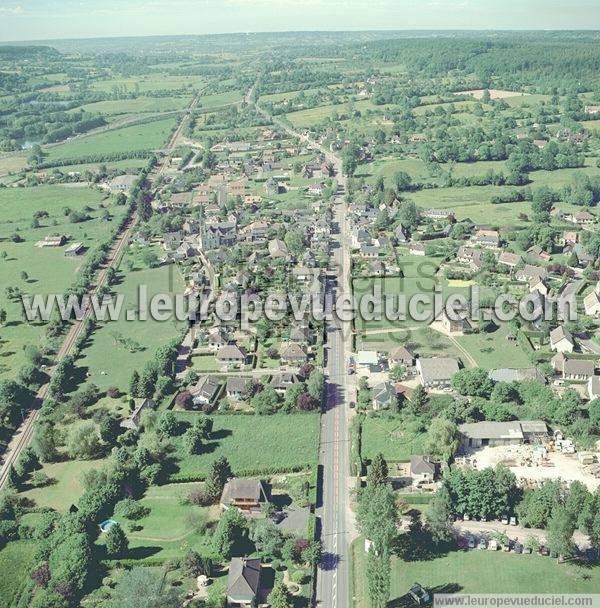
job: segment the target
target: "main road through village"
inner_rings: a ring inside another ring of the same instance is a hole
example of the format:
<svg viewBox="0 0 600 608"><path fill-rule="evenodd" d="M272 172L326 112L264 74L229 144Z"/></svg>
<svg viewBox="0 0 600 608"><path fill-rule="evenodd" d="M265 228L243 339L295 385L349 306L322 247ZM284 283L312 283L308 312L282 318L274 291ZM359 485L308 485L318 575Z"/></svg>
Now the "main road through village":
<svg viewBox="0 0 600 608"><path fill-rule="evenodd" d="M323 545L323 559L317 572L316 599L317 605L326 608L348 608L351 604L349 594L349 550L351 541L355 538L354 520L349 503L351 479L349 473L349 439L350 401L355 400L355 387L351 382L346 370L346 364L351 348L352 323L341 321L333 314L334 319L326 324L326 363L327 391L326 403L321 419L321 428L319 462L320 480L316 513ZM345 197L346 182L340 158L314 141L308 136L295 130L269 113L254 101L258 111L272 120L276 126L321 152L335 168L338 188L334 203L330 265L326 281L326 292L336 297L341 293L350 294L350 260L347 221L347 205ZM252 103L254 87L246 96L246 101Z"/></svg>

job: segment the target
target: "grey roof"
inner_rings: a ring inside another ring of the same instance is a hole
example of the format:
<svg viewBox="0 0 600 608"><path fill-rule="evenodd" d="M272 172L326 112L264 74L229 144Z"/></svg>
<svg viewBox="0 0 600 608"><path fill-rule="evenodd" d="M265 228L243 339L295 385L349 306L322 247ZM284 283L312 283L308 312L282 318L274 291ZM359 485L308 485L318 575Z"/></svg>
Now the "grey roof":
<svg viewBox="0 0 600 608"><path fill-rule="evenodd" d="M232 376L227 379L226 388L226 392L245 392L247 388L248 378L236 376Z"/></svg>
<svg viewBox="0 0 600 608"><path fill-rule="evenodd" d="M516 368L502 368L490 370L489 375L488 373L490 379L495 382L518 382L526 380L533 380L544 381L545 379L542 373L537 368L531 367L533 368L514 369Z"/></svg>
<svg viewBox="0 0 600 608"><path fill-rule="evenodd" d="M568 330L564 326L560 325L554 329L550 332L550 338L551 344L555 344L563 339L567 339L569 342L574 343L572 336Z"/></svg>
<svg viewBox="0 0 600 608"><path fill-rule="evenodd" d="M227 594L231 601L246 601L249 603L254 600L259 589L261 570L261 560L256 558L232 558L229 568L227 590Z"/></svg>
<svg viewBox="0 0 600 608"><path fill-rule="evenodd" d="M547 433L547 429L546 425L543 421L538 420L534 421L517 421L503 422L487 421L472 423L467 423L459 425L458 429L463 436L474 439L524 439L524 433L538 433L542 434Z"/></svg>
<svg viewBox="0 0 600 608"><path fill-rule="evenodd" d="M433 357L435 358L419 358L417 363L423 380L446 380L452 378L453 375L459 371L458 363L455 359L451 358Z"/></svg>
<svg viewBox="0 0 600 608"><path fill-rule="evenodd" d="M236 345L224 345L219 348L216 358L219 360L245 360L247 355L245 349Z"/></svg>
<svg viewBox="0 0 600 608"><path fill-rule="evenodd" d="M434 476L436 469L435 463L432 461L430 456L411 456L410 463L410 468L411 474L430 474Z"/></svg>
<svg viewBox="0 0 600 608"><path fill-rule="evenodd" d="M580 375L593 376L595 368L594 361L585 359L566 359L563 363L563 373L566 374Z"/></svg>

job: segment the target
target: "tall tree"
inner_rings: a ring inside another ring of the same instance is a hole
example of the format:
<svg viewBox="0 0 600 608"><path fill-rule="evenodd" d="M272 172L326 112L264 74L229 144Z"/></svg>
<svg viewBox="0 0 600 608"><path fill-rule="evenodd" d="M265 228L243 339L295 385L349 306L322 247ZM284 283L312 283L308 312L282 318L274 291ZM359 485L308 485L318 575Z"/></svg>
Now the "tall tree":
<svg viewBox="0 0 600 608"><path fill-rule="evenodd" d="M368 472L367 479L368 484L380 485L386 482L388 475L388 465L382 453L378 453L373 459Z"/></svg>

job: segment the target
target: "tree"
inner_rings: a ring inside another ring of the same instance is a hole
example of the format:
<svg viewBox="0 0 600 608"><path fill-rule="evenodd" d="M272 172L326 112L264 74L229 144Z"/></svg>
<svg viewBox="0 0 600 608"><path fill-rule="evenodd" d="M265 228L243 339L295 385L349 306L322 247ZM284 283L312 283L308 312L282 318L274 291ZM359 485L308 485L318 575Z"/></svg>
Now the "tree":
<svg viewBox="0 0 600 608"><path fill-rule="evenodd" d="M316 401L320 403L322 399L324 391L325 383L325 379L323 373L315 370L310 375L307 382L307 388L308 392Z"/></svg>
<svg viewBox="0 0 600 608"><path fill-rule="evenodd" d="M370 484L361 490L358 499L358 505L356 515L357 523L360 533L366 538L372 542L377 552L389 549L393 540L397 534L396 525L398 514L394 493L388 484Z"/></svg>
<svg viewBox="0 0 600 608"><path fill-rule="evenodd" d="M69 432L67 442L67 451L70 457L74 459L78 458L83 459L93 459L99 455L101 448L100 438L98 428L94 422L90 421L84 421L74 425Z"/></svg>
<svg viewBox="0 0 600 608"><path fill-rule="evenodd" d="M572 539L575 528L574 522L572 518L563 506L556 506L548 523L547 532L547 538L549 549L554 552L560 557L567 557L571 555L573 550L573 544Z"/></svg>
<svg viewBox="0 0 600 608"><path fill-rule="evenodd" d="M263 390L254 395L251 399L250 402L256 413L261 414L271 414L276 412L279 406L279 397L275 390L270 385Z"/></svg>
<svg viewBox="0 0 600 608"><path fill-rule="evenodd" d="M403 191L408 190L412 187L412 179L408 173L404 171L399 171L394 174L394 184L398 193Z"/></svg>
<svg viewBox="0 0 600 608"><path fill-rule="evenodd" d="M177 419L173 411L167 410L161 413L158 419L156 426L156 433L161 437L166 438L174 436L178 430L178 424Z"/></svg>
<svg viewBox="0 0 600 608"><path fill-rule="evenodd" d="M397 364L391 370L389 375L390 379L394 382L399 382L403 380L405 376L406 372L406 368L401 364Z"/></svg>
<svg viewBox="0 0 600 608"><path fill-rule="evenodd" d="M119 578L108 604L111 608L178 608L180 604L179 592L174 586L164 584L164 575L153 569L138 567L129 571L125 570Z"/></svg>
<svg viewBox="0 0 600 608"><path fill-rule="evenodd" d="M0 308L0 326L4 326L6 322L7 318L7 315L6 310L5 310L2 308Z"/></svg>
<svg viewBox="0 0 600 608"><path fill-rule="evenodd" d="M388 475L388 465L382 453L378 453L373 459L368 471L367 480L368 484L380 485L386 482Z"/></svg>
<svg viewBox="0 0 600 608"><path fill-rule="evenodd" d="M231 467L227 459L223 455L213 462L206 480L206 486L207 494L215 500L220 497L226 482L232 475Z"/></svg>
<svg viewBox="0 0 600 608"><path fill-rule="evenodd" d="M139 397L139 385L140 377L138 371L134 370L131 377L129 385L129 393L134 397Z"/></svg>
<svg viewBox="0 0 600 608"><path fill-rule="evenodd" d="M212 539L213 549L220 561L228 561L231 557L233 548L235 544L241 542L246 528L246 522L243 515L235 508L229 508L224 512L219 521Z"/></svg>
<svg viewBox="0 0 600 608"><path fill-rule="evenodd" d="M444 418L436 417L431 421L424 444L424 452L447 461L453 456L457 449L459 444L458 431L456 424Z"/></svg>
<svg viewBox="0 0 600 608"><path fill-rule="evenodd" d="M428 397L426 391L422 385L418 385L413 392L410 401L412 408L417 412L422 412L426 407L428 403Z"/></svg>
<svg viewBox="0 0 600 608"><path fill-rule="evenodd" d="M128 548L128 540L124 532L119 524L115 523L110 528L106 534L106 548L109 555L114 556L124 555Z"/></svg>
<svg viewBox="0 0 600 608"><path fill-rule="evenodd" d="M463 369L454 374L452 381L452 386L462 395L474 396L488 398L493 390L493 383L489 377L487 371L481 368L475 368L473 369Z"/></svg>
<svg viewBox="0 0 600 608"><path fill-rule="evenodd" d="M280 558L285 539L279 528L269 519L263 519L255 522L251 531L250 538L261 552L266 556L274 558Z"/></svg>
<svg viewBox="0 0 600 608"><path fill-rule="evenodd" d="M21 481L12 463L9 467L8 473L6 479L6 487L11 490L19 490Z"/></svg>
<svg viewBox="0 0 600 608"><path fill-rule="evenodd" d="M184 575L189 577L194 578L202 574L208 575L205 569L205 561L200 554L192 550L188 550L181 563L181 568Z"/></svg>
<svg viewBox="0 0 600 608"><path fill-rule="evenodd" d="M450 540L452 536L452 529L450 519L453 512L451 498L446 486L442 485L442 487L435 493L426 513L427 528L428 528L434 541L439 542L445 542Z"/></svg>
<svg viewBox="0 0 600 608"><path fill-rule="evenodd" d="M203 445L203 437L202 432L199 428L194 425L187 430L184 435L183 439L187 452L192 455L197 455L201 453Z"/></svg>
<svg viewBox="0 0 600 608"><path fill-rule="evenodd" d="M304 383L296 383L289 386L286 390L284 397L284 410L287 412L293 411L297 406L298 399L300 395L304 393Z"/></svg>
<svg viewBox="0 0 600 608"><path fill-rule="evenodd" d="M368 590L372 608L385 608L387 607L390 594L391 568L390 551L386 548L378 553L372 546L367 555L367 559L366 574L368 586Z"/></svg>
<svg viewBox="0 0 600 608"><path fill-rule="evenodd" d="M268 597L268 603L271 608L294 608L293 598L284 582L280 579L275 585Z"/></svg>

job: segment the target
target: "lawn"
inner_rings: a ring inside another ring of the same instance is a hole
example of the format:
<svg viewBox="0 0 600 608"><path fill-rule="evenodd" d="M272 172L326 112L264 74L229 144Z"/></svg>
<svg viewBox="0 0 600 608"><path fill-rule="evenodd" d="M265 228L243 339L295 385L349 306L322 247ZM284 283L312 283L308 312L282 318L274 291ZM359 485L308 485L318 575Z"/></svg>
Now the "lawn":
<svg viewBox="0 0 600 608"><path fill-rule="evenodd" d="M129 539L130 553L132 557L149 557L165 559L180 557L187 548L197 548L202 541L200 530L201 526L214 522L218 519L219 507L204 508L184 503L190 492L198 488L201 484L166 484L168 485L150 487L140 501L143 506L151 509L147 516L135 522L142 528L133 532L127 520L121 521L117 515L112 517L120 522ZM101 534L100 545L104 541Z"/></svg>
<svg viewBox="0 0 600 608"><path fill-rule="evenodd" d="M414 583L418 582L430 591L442 593L582 593L597 593L600 586L600 566L584 567L569 563L559 564L554 559L536 555L520 555L477 550L452 552L445 556L429 560L408 562L392 557L391 594L390 606L415 606L409 601L400 600ZM368 608L369 604L365 576L366 564L363 540L358 538L352 546L352 571L354 608Z"/></svg>
<svg viewBox="0 0 600 608"><path fill-rule="evenodd" d="M390 416L385 415L369 414L362 423L362 433L361 454L364 460L371 460L377 453L382 453L387 461L409 461L411 455L418 455L423 453L422 443L424 438L424 434L414 434L404 430L400 421Z"/></svg>
<svg viewBox="0 0 600 608"><path fill-rule="evenodd" d="M87 378L103 390L114 385L124 392L128 390L129 380L134 369L141 370L147 361L152 359L156 350L170 340L179 336L184 322L177 321L173 318L167 321L154 320L148 311L148 321L127 320L125 311L138 310L138 289L146 286L149 302L155 294L174 294L183 292L183 281L177 268L170 265L156 268L146 268L129 272L122 268L118 276L122 282L115 287L116 293L123 295L123 307L119 320L103 322L90 338L77 363L81 375L88 374ZM117 337L132 341L130 346Z"/></svg>
<svg viewBox="0 0 600 608"><path fill-rule="evenodd" d="M36 543L29 541L15 541L7 544L0 552L0 572L3 574L0 577L0 605L4 608L8 608L16 602L29 579L28 575L29 571L29 567L32 563L36 549Z"/></svg>
<svg viewBox="0 0 600 608"><path fill-rule="evenodd" d="M298 414L254 415L214 415L214 439L206 445L202 455L190 455L186 453L181 438L175 438L176 448L177 472L173 479L189 477L201 478L206 475L212 462L221 455L227 457L235 474L240 475L250 475L266 473L273 469L311 468L316 464L319 433L319 415L315 413ZM177 412L178 419L191 425L198 415L193 412Z"/></svg>
<svg viewBox="0 0 600 608"><path fill-rule="evenodd" d="M83 492L81 481L82 474L86 471L93 469L100 469L105 463L101 460L66 460L61 462L51 463L44 463L42 471L55 482L43 488L33 488L22 490L21 495L35 502L36 507L49 507L62 512L66 512L72 504L76 503Z"/></svg>
<svg viewBox="0 0 600 608"><path fill-rule="evenodd" d="M509 329L507 324L501 324L496 330L490 333L476 333L455 337L458 342L475 360L478 366L487 369L501 368L505 367L512 368L526 368L532 366L531 360L517 342L508 342L506 339Z"/></svg>
<svg viewBox="0 0 600 608"><path fill-rule="evenodd" d="M174 116L160 120L152 121L127 127L117 128L72 140L45 150L46 154L44 162L48 163L68 159L75 159L92 155L106 155L131 152L150 151L161 148L167 141L172 128L177 120Z"/></svg>

